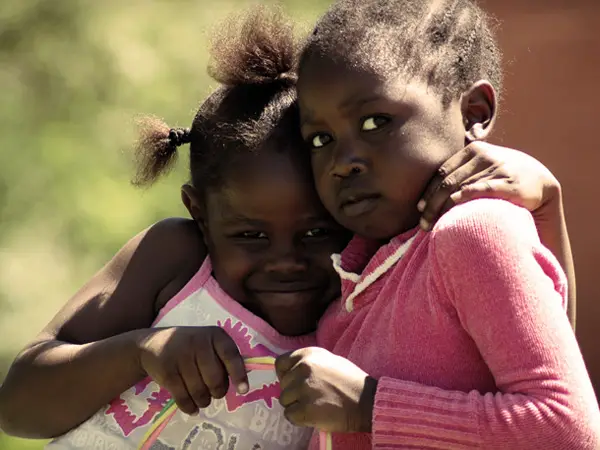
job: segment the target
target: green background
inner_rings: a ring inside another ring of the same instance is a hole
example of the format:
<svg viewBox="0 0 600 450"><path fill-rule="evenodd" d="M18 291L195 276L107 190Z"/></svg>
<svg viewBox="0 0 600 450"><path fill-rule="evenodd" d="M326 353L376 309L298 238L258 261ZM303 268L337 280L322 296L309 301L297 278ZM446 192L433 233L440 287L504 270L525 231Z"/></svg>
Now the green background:
<svg viewBox="0 0 600 450"><path fill-rule="evenodd" d="M4 378L9 365L19 349L39 331L63 303L134 234L163 217L186 214L179 200L179 187L186 179L187 164L184 157L174 173L151 190L139 191L129 184L132 171L128 150L135 137L134 116L140 113L157 114L173 125L188 126L199 103L216 85L206 76L207 40L213 26L229 13L253 2L224 0L213 2L198 0L101 0L5 0L0 2L0 329L0 381ZM284 6L301 24L300 30L307 30L329 2L313 0L283 1ZM39 449L45 442L13 439L0 433L0 450Z"/></svg>

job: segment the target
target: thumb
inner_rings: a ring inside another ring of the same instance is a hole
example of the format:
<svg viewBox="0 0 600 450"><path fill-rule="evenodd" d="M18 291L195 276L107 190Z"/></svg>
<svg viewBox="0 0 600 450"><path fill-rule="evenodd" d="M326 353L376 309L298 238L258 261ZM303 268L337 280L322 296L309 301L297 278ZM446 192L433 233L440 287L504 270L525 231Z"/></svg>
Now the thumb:
<svg viewBox="0 0 600 450"><path fill-rule="evenodd" d="M280 382L284 378L287 373L293 368L296 363L296 358L293 357L293 352L289 352L284 354L283 354L276 358L275 363L275 368L276 374Z"/></svg>

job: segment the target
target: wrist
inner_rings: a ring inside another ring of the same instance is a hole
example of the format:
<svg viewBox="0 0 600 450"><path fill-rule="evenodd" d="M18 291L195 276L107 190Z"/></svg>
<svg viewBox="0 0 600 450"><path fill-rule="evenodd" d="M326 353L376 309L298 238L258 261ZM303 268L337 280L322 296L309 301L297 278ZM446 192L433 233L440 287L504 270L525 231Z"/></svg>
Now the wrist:
<svg viewBox="0 0 600 450"><path fill-rule="evenodd" d="M372 429L373 412L375 403L376 391L377 393L378 380L370 376L366 376L363 391L359 403L360 418L357 432L371 433Z"/></svg>
<svg viewBox="0 0 600 450"><path fill-rule="evenodd" d="M148 375L146 371L144 361L145 359L144 354L145 354L148 342L160 329L146 328L148 329L142 329L134 330L128 333L128 339L130 351L132 352L132 359L136 365L136 369L142 378Z"/></svg>
<svg viewBox="0 0 600 450"><path fill-rule="evenodd" d="M548 188L545 197L544 203L538 208L531 213L538 228L538 232L542 228L560 229L565 222L565 217L563 203L563 197L560 185L556 184Z"/></svg>

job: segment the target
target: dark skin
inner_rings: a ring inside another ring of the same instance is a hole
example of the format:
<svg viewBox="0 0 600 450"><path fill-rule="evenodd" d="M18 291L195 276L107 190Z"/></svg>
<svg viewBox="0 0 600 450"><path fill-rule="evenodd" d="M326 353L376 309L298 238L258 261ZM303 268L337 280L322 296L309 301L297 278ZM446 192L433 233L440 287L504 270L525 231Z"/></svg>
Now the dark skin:
<svg viewBox="0 0 600 450"><path fill-rule="evenodd" d="M217 191L210 191L204 202L191 186L184 187L184 202L200 226L213 262L215 276L224 290L248 309L264 319L283 335L300 335L312 332L325 309L339 293L339 280L332 275L330 254L340 251L351 235L334 222L319 201L313 187L308 160L273 154L246 157L227 177L228 181Z"/></svg>
<svg viewBox="0 0 600 450"><path fill-rule="evenodd" d="M196 274L209 249L216 277L223 289L269 323L282 334L293 335L312 332L326 305L339 294L339 278L331 267L330 254L341 250L349 237L327 214L317 198L308 168L281 153L267 152L265 156L249 158L240 169L227 174L227 184L209 193L205 202L191 186L183 186L182 198L195 220L171 219L160 222L134 238L68 302L35 340L18 355L0 391L0 423L4 432L30 438L46 438L58 436L75 427L145 376L149 376L171 393L182 411L191 415L209 404L212 398L222 398L227 392L230 380L242 394L248 389L243 359L231 338L218 327L179 327L150 329L157 312Z"/></svg>
<svg viewBox="0 0 600 450"><path fill-rule="evenodd" d="M246 165L240 174L230 173L229 194L214 192L204 200L191 185L182 188L183 201L194 219L166 219L137 235L69 301L45 329L17 357L0 391L0 426L5 432L27 438L49 438L62 434L76 426L148 374L172 393L183 412L193 413L226 393L229 380L243 392L247 381L243 363L235 345L220 329L212 327L178 327L163 329L148 328L164 304L178 292L198 270L210 246L218 280L227 292L256 314L268 320L281 331L295 334L311 325L329 299L330 287L323 287L304 322L296 322L298 314L283 314L283 304L291 308L302 308L306 298L306 288L296 294L264 292L274 284L265 272L276 273L277 284L289 288L291 283L305 283L303 258L292 257L314 247L324 236L313 231L323 225L317 217L322 211L320 204L306 207L313 212L303 214L301 195L290 195L296 202L286 203L282 184L293 180L303 186L313 179L290 177L285 162L279 159L274 170L251 172ZM543 166L520 152L498 148L484 143L474 143L450 158L433 178L423 196L426 206L422 215L431 226L442 211L458 203L483 196L496 196L523 205L534 212L542 239L550 249L564 249L561 243L566 234L559 185ZM376 383L363 372L357 372L360 383L346 384L346 396L355 398L361 409L368 411ZM302 357L316 354L310 348L277 361L281 375L293 367L311 370ZM255 274L251 249L255 247L264 253L266 244L275 257L266 263L266 269ZM288 409L288 417L296 422L304 411L300 407ZM306 193L306 204L312 204L316 194L312 188ZM247 200L230 195L236 191L249 194ZM361 430L371 425L358 422L351 426ZM230 214L238 207L244 208L242 221L239 214ZM319 278L323 273L312 267L309 272ZM335 372L327 372L333 381L339 375ZM218 260L219 254L227 255L222 264ZM289 219L300 213L298 223ZM340 293L331 286L332 296ZM203 239L201 228L209 236ZM568 251L564 259L571 261ZM273 191L280 195L273 200Z"/></svg>
<svg viewBox="0 0 600 450"><path fill-rule="evenodd" d="M438 199L432 200L432 192L449 189L455 183L474 186L466 197L496 190L499 180L488 176L499 172L499 167L481 171L473 170L473 144L487 137L494 123L496 100L492 86L483 80L474 84L448 106L443 105L442 96L417 77L406 80L401 76L385 79L367 70L356 69L325 59L308 62L301 75L298 88L302 121L302 134L312 150L312 164L317 190L328 211L342 224L360 235L383 242L420 224L429 230L433 222L427 210ZM351 362L320 348L307 348L278 357L276 365L282 388L280 400L287 418L293 423L336 432L370 432L377 380ZM559 191L539 192L539 185L525 196L522 205L542 214L537 221L542 240L566 265L568 275L572 275L572 263ZM441 210L465 199L459 194L445 200ZM551 218L551 227L541 219L545 213ZM549 206L552 195L561 207ZM478 174L465 176L469 172Z"/></svg>

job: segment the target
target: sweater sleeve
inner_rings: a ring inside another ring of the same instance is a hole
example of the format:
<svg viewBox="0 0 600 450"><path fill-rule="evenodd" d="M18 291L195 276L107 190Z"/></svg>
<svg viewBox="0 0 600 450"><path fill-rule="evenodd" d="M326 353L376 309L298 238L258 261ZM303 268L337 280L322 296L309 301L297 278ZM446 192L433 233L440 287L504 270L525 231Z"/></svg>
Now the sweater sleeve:
<svg viewBox="0 0 600 450"><path fill-rule="evenodd" d="M477 200L456 208L445 215L432 232L429 248L434 286L456 312L459 321L474 342L494 377L498 391L489 393L448 391L429 386L384 377L379 380L373 416L373 448L482 449L545 450L600 449L600 410L579 347L564 310L565 282L560 267L554 258L540 243L531 217L527 211L500 200Z"/></svg>

